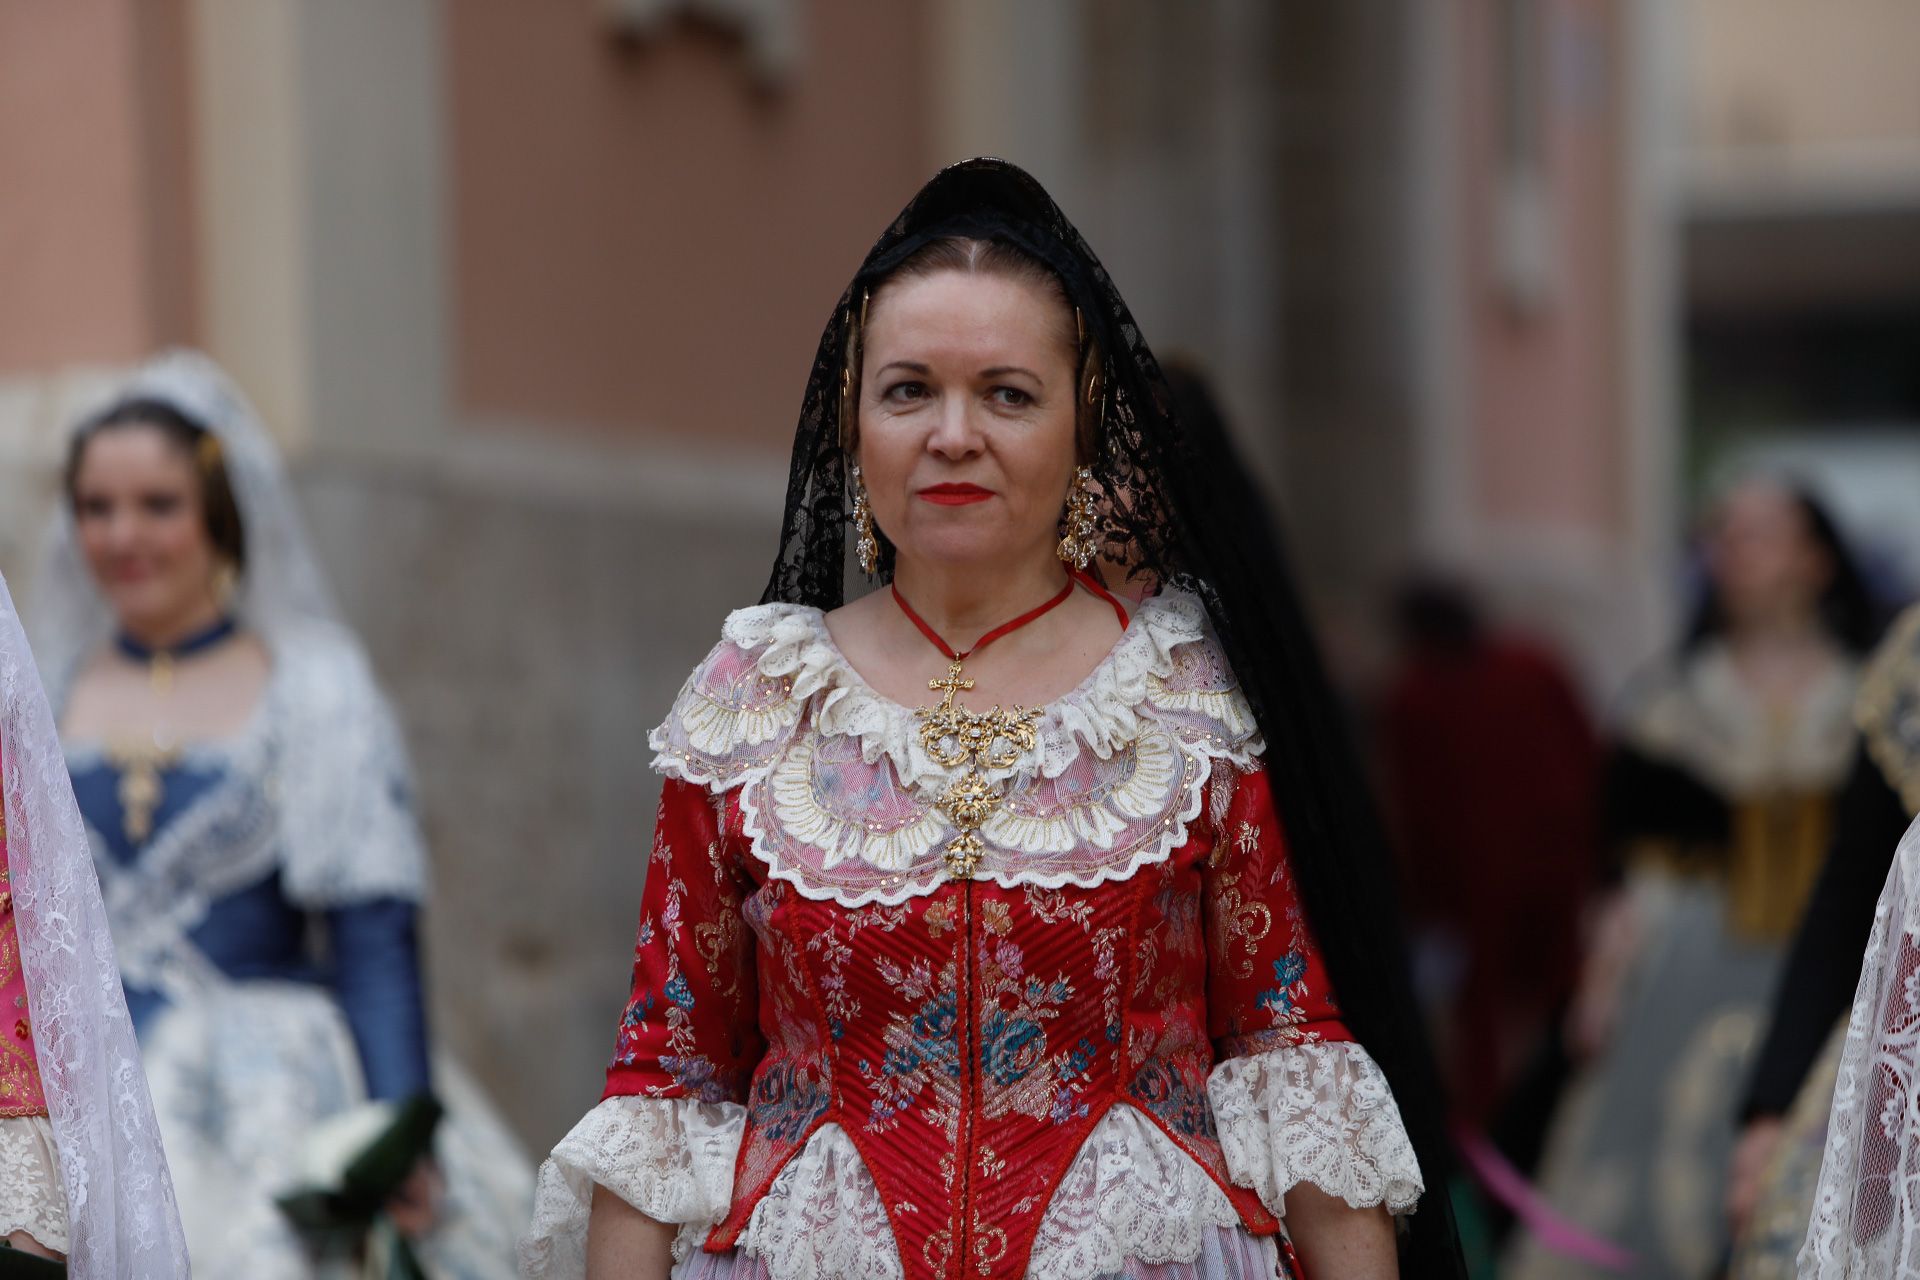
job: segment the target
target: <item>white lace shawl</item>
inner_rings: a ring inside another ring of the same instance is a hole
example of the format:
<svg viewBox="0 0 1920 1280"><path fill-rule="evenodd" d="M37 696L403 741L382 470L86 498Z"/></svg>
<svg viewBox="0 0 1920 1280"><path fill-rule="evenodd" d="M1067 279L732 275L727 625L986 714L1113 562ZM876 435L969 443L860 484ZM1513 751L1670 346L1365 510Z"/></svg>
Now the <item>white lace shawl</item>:
<svg viewBox="0 0 1920 1280"><path fill-rule="evenodd" d="M1920 822L1906 832L1876 909L1845 1039L1810 1226L1799 1259L1799 1276L1811 1280L1920 1280Z"/></svg>
<svg viewBox="0 0 1920 1280"><path fill-rule="evenodd" d="M187 746L184 761L220 770L222 778L157 835L135 866L101 868L123 963L142 952L140 938L184 933L197 926L210 903L279 869L287 898L298 906L316 910L384 897L420 902L427 891L427 857L412 806L410 766L397 722L357 641L337 626L315 622L282 629L271 641L272 672L260 704L239 736ZM97 744L67 743L68 763L77 769L99 757Z"/></svg>
<svg viewBox="0 0 1920 1280"><path fill-rule="evenodd" d="M725 624L722 641L690 677L668 718L651 736L657 771L715 790L738 788L744 825L756 857L805 896L852 907L874 902L895 904L944 884L947 874L938 853L956 833L934 802L958 773L931 760L919 739L915 712L876 693L839 653L817 608L773 603L735 612ZM1248 769L1263 750L1256 723L1196 597L1169 589L1143 604L1117 645L1074 691L1040 709L1033 751L987 776L1007 793L981 831L986 851L976 875L1008 887L1094 887L1169 857L1200 810L1211 769L1221 760ZM834 796L853 797L852 808L835 808Z"/></svg>
<svg viewBox="0 0 1920 1280"><path fill-rule="evenodd" d="M407 760L396 723L356 643L334 627L316 623L282 631L274 642L272 675L257 711L237 738L193 744L183 751L184 763L218 773L216 782L158 831L132 866L101 858L96 864L124 982L181 998L220 979L190 937L214 903L279 871L283 892L297 906L315 911L384 897L421 902L427 889L426 856L410 804ZM101 758L98 746L73 742L66 747L69 766L77 771Z"/></svg>
<svg viewBox="0 0 1920 1280"><path fill-rule="evenodd" d="M316 622L283 630L270 640L275 671L273 682L274 790L279 809L278 839L284 888L291 900L305 907L323 908L388 896L420 902L427 894L427 858L414 807L411 768L398 723L357 640L339 626Z"/></svg>
<svg viewBox="0 0 1920 1280"><path fill-rule="evenodd" d="M0 582L0 752L5 762L4 812L14 901L38 1062L58 1151L68 1212L70 1274L80 1277L172 1278L188 1276L186 1248L91 858L47 701L4 582Z"/></svg>

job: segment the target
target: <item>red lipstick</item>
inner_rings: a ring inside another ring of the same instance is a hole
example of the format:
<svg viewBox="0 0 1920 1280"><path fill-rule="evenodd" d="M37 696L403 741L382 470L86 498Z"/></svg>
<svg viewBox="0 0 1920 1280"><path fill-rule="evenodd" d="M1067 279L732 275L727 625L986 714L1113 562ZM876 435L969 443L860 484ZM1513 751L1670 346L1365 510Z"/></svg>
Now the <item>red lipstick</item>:
<svg viewBox="0 0 1920 1280"><path fill-rule="evenodd" d="M918 491L918 496L924 500L940 505L957 506L982 502L994 496L993 491L972 484L958 483L944 483L927 487Z"/></svg>

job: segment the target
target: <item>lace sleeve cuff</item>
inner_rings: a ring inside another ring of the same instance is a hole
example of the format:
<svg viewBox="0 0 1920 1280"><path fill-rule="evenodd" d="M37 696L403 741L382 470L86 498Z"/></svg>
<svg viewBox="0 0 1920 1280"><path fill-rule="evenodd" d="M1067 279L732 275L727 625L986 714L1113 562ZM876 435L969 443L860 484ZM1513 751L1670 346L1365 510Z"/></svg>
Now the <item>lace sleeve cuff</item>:
<svg viewBox="0 0 1920 1280"><path fill-rule="evenodd" d="M1360 1045L1349 1043L1310 1043L1222 1061L1214 1070L1207 1086L1226 1163L1234 1183L1253 1189L1274 1214L1283 1215L1286 1190L1306 1182L1358 1209L1384 1204L1395 1216L1412 1212L1425 1187L1417 1159L1384 1073Z"/></svg>
<svg viewBox="0 0 1920 1280"><path fill-rule="evenodd" d="M683 1226L673 1250L679 1259L729 1212L736 1157L744 1128L745 1110L740 1104L621 1096L603 1100L562 1139L539 1171L532 1226L520 1246L523 1275L572 1279L584 1276L587 1224L595 1185L603 1186L655 1221Z"/></svg>
<svg viewBox="0 0 1920 1280"><path fill-rule="evenodd" d="M64 1254L69 1249L69 1230L59 1163L51 1124L45 1115L0 1118L0 1239L21 1230L45 1247Z"/></svg>

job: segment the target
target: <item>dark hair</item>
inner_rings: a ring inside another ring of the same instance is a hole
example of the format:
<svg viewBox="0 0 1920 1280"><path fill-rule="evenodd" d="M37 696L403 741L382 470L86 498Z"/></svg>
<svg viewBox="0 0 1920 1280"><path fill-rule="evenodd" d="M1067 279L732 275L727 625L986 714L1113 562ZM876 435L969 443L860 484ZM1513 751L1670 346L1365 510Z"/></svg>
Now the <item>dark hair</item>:
<svg viewBox="0 0 1920 1280"><path fill-rule="evenodd" d="M1826 556L1831 567L1830 579L1816 606L1823 625L1833 639L1852 654L1866 654L1877 642L1884 620L1856 560L1831 513L1806 485L1789 479L1767 479L1760 482L1772 485L1787 495L1804 520L1806 534ZM1717 586L1709 576L1702 582L1697 602L1682 646L1689 651L1726 632L1728 621Z"/></svg>
<svg viewBox="0 0 1920 1280"><path fill-rule="evenodd" d="M894 267L873 289L876 294L889 283L905 278L923 278L945 271L998 276L1039 285L1056 297L1069 316L1073 310L1066 284L1054 270L1037 257L1006 240L951 236L932 240L920 247Z"/></svg>
<svg viewBox="0 0 1920 1280"><path fill-rule="evenodd" d="M157 432L193 464L200 481L201 511L206 531L217 552L238 572L246 567L246 542L244 526L219 441L210 430L168 401L150 398L123 399L82 426L71 440L63 473L69 505L76 503L79 471L88 445L103 432L144 426Z"/></svg>
<svg viewBox="0 0 1920 1280"><path fill-rule="evenodd" d="M1471 654L1484 639L1485 631L1478 604L1465 584L1434 572L1424 572L1409 576L1395 591L1390 609L1395 632L1402 645L1422 653L1458 655Z"/></svg>

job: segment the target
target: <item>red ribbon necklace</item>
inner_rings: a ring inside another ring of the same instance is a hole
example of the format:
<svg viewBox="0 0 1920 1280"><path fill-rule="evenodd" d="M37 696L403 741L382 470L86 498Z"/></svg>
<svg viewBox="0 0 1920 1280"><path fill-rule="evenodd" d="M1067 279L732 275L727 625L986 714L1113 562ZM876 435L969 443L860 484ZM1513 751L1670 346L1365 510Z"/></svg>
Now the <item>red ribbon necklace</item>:
<svg viewBox="0 0 1920 1280"><path fill-rule="evenodd" d="M1039 606L987 632L974 645L964 652L956 651L931 625L927 623L898 590L897 585L889 584L893 597L905 615L921 632L949 661L957 664L965 661L992 642L1037 620L1062 604L1070 597L1075 582L1070 578L1058 594Z"/></svg>

